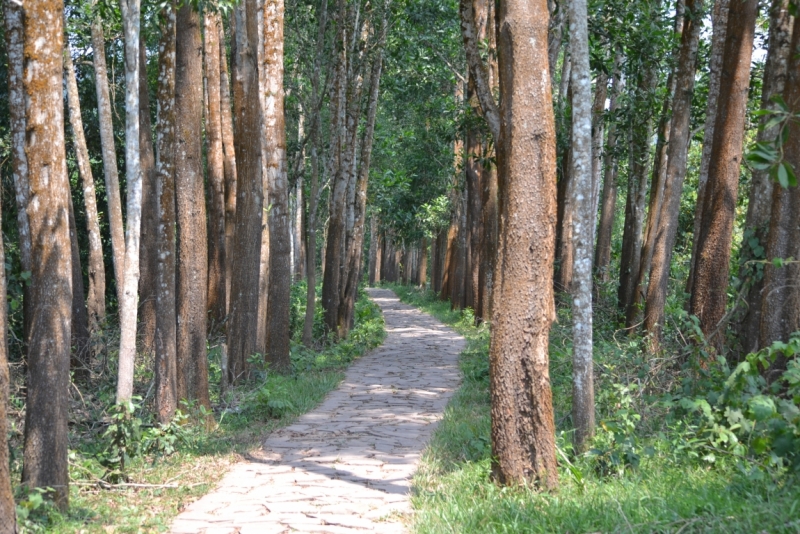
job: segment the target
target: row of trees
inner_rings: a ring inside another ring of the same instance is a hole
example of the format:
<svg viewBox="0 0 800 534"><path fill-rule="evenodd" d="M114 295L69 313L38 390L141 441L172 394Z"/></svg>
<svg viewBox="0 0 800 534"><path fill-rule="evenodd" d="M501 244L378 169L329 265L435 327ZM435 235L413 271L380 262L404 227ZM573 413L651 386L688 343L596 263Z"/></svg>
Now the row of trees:
<svg viewBox="0 0 800 534"><path fill-rule="evenodd" d="M7 323L4 306L0 331L13 333L10 356L26 368L24 441L22 483L29 488L46 488L60 507L68 506L68 416L71 375L78 387L91 389L98 355L97 337L116 337L116 402L124 406L138 393L134 370L146 361L154 376L153 412L159 422L169 422L183 401L210 410L208 336L224 337L222 389L246 381L255 355L260 355L274 372L290 372L290 291L293 282L307 276L309 290L302 341L312 348L317 266L322 266L325 324L334 337L344 337L352 326L365 237L366 193L392 2L247 0L229 4L164 3L142 7L138 0L122 0L118 6L94 2L5 2L3 14L8 85L7 124L10 165L3 164L3 177L15 193L3 207L16 215L16 224L3 224L11 244L11 278L30 279L21 295L8 295L22 301L22 324ZM13 528L13 506L5 431L0 434L0 529ZM0 389L9 392L8 345L0 339ZM0 417L5 429L5 392Z"/></svg>
<svg viewBox="0 0 800 534"><path fill-rule="evenodd" d="M573 328L573 414L575 451L585 451L593 434L592 305L615 286L619 320L630 335L645 334L651 355L666 349L668 307L684 306L713 352L735 360L800 331L797 225L790 221L797 213L795 133L799 101L791 81L800 71L792 54L795 22L789 0L773 0L760 15L758 1L593 2L591 11L580 1L528 2L518 9L479 0L461 0L459 11L467 73L452 77L456 101L465 96L466 118L458 124L454 145L457 172L446 193L449 215L430 218L435 201L418 208L411 226L390 213L381 224L370 268L370 279L422 283L415 259L430 252L431 288L456 308L472 308L477 320L491 321L492 435L497 477L504 482L537 479L548 488L556 485L554 433L547 367L547 333L554 316L553 291L569 295ZM547 29L531 22L523 40L541 44L525 65L503 66L504 61L518 60L514 39L503 45L504 32L516 28L504 18L513 15L514 22L549 20ZM752 67L754 46L766 53ZM547 81L547 94L539 95L541 80ZM519 117L536 117L536 126ZM708 21L713 32L702 34Z"/></svg>

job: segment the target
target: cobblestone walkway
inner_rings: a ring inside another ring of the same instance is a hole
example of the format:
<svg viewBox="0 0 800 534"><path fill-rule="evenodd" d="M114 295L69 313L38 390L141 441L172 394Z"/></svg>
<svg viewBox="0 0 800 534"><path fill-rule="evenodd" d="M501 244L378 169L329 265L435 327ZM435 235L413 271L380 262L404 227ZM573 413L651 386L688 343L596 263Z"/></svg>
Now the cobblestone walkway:
<svg viewBox="0 0 800 534"><path fill-rule="evenodd" d="M432 317L400 302L390 290L370 289L369 294L382 309L386 322L387 337L384 344L352 364L338 389L330 393L319 407L301 417L293 424L271 433L258 456L235 466L224 478L217 489L186 508L173 523L172 532L209 534L314 532L319 533L369 532L392 533L404 532L404 519L410 509L408 495L411 477L415 471L422 451L460 380L457 365L458 356L464 347L464 339Z"/></svg>

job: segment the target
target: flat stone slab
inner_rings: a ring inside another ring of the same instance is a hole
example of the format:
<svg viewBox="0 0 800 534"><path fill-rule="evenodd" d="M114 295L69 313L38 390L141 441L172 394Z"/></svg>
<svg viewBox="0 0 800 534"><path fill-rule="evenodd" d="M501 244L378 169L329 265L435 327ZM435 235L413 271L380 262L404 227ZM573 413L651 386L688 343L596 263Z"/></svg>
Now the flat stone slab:
<svg viewBox="0 0 800 534"><path fill-rule="evenodd" d="M422 452L443 413L448 400L459 384L458 357L466 345L464 339L432 317L404 304L388 289L368 289L369 295L380 307L385 317L387 336L383 345L353 363L340 386L329 394L320 406L299 418L294 424L275 431L265 441L262 449L231 469L214 491L187 507L174 521L171 532L179 534L287 533L291 532L342 533L364 532L403 533L410 508L408 492Z"/></svg>

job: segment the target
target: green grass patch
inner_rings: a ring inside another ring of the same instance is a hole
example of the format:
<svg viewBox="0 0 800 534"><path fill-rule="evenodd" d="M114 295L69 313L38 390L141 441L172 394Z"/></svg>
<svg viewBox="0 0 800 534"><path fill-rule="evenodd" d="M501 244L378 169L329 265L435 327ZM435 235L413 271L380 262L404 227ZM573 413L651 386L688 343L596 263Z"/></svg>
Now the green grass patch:
<svg viewBox="0 0 800 534"><path fill-rule="evenodd" d="M598 319L595 329L595 346L598 432L592 453L577 457L571 453L571 334L568 308L559 306L559 321L551 333L551 372L557 428L560 486L556 493L543 493L531 488L503 488L490 479L491 458L488 349L490 331L484 326L474 327L471 312L451 311L449 303L439 301L433 293L391 284L399 297L451 325L468 340L460 362L464 379L424 455L414 483L415 532L424 533L676 532L793 532L800 532L800 484L790 470L720 452L715 459L702 458L689 423L674 418L665 401L668 392L683 388L680 374L670 357L647 358L641 349L641 340L632 340L615 333L612 321Z"/></svg>

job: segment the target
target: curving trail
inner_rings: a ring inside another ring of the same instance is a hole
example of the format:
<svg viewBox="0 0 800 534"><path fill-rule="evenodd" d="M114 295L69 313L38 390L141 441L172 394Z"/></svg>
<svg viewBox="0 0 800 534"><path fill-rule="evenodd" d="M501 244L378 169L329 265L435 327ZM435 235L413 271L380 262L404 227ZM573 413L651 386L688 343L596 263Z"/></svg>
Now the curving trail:
<svg viewBox="0 0 800 534"><path fill-rule="evenodd" d="M181 534L276 533L300 532L331 533L375 532L386 533L405 532L404 518L410 511L408 493L421 453L441 416L450 396L459 384L458 356L465 346L463 338L432 317L404 304L390 290L368 289L370 296L381 308L385 316L387 337L383 345L352 364L343 381L316 409L302 416L293 424L271 433L257 456L235 466L224 478L217 489L186 508L173 523L172 532Z"/></svg>

